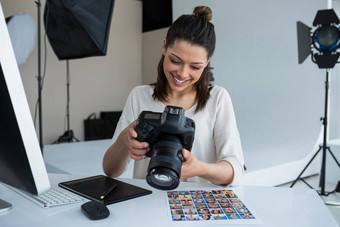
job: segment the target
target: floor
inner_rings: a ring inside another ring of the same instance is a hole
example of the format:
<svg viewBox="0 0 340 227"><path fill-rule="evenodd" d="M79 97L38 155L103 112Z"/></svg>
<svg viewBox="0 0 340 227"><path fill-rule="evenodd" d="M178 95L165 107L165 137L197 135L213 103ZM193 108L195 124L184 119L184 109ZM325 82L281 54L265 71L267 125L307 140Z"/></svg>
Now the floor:
<svg viewBox="0 0 340 227"><path fill-rule="evenodd" d="M336 221L339 225L340 227L340 192L336 192L326 196L321 196L330 212L333 216ZM318 190L319 179L319 175L315 175L304 179L309 184L314 188ZM332 184L328 183L325 186L325 191L327 192L332 191L336 188L336 184ZM307 188L309 187L303 182L299 180L294 186L294 188L302 187ZM279 185L279 187L290 187L292 183L287 184Z"/></svg>

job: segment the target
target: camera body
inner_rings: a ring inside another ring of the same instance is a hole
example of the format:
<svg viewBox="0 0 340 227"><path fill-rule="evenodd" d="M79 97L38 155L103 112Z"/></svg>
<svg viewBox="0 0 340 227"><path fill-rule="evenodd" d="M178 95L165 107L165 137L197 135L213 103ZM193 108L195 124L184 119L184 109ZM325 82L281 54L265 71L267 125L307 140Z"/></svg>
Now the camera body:
<svg viewBox="0 0 340 227"><path fill-rule="evenodd" d="M148 157L153 157L155 154L153 147L158 141L165 140L165 141L169 140L169 137L175 137L179 139L181 144L183 148L190 151L193 143L195 131L195 122L191 119L184 116L184 109L180 107L170 106L166 106L163 113L158 112L144 111L138 116L137 124L135 129L138 135L137 140L142 142L146 142L149 144L150 150L146 155Z"/></svg>
<svg viewBox="0 0 340 227"><path fill-rule="evenodd" d="M143 142L148 142L150 149L146 156L151 158L148 169L147 181L152 186L161 189L169 190L178 187L181 170L181 165L184 160L182 154L182 149L191 150L193 144L195 131L195 122L191 119L184 116L184 108L173 106L166 106L162 113L158 112L144 111L139 115L135 129L137 133L137 140Z"/></svg>

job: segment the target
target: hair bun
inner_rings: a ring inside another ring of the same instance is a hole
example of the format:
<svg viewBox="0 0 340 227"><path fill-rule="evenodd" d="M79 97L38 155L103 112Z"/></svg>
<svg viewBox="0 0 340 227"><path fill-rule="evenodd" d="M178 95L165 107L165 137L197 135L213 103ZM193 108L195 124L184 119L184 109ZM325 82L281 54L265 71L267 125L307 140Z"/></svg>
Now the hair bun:
<svg viewBox="0 0 340 227"><path fill-rule="evenodd" d="M201 17L205 18L207 21L211 21L212 17L212 10L207 6L199 6L195 7L195 8L193 12L194 16Z"/></svg>

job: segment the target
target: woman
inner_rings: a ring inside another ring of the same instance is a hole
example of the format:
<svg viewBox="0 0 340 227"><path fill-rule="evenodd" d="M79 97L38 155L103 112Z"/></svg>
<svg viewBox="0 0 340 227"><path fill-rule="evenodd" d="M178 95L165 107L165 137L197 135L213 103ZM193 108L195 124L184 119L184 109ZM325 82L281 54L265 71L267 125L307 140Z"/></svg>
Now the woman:
<svg viewBox="0 0 340 227"><path fill-rule="evenodd" d="M105 172L108 176L116 177L122 174L126 168L130 158L135 160L134 178L145 178L149 160L145 155L149 150L149 145L145 142L136 141L137 134L135 130L136 120L141 112L146 110L156 112L163 112L165 106L169 105L182 107L185 111L185 116L194 120L196 125L195 137L191 152L184 149L182 151L184 159L181 172L181 180L196 182L209 181L214 184L221 185L238 185L244 173L243 167L244 163L239 133L236 124L232 103L229 95L223 87L211 86L212 75L209 63L215 48L215 36L214 25L210 22L213 13L209 7L200 6L195 8L192 15L181 15L170 27L162 47L162 56L158 66L158 76L156 84L138 86L132 90L128 98L113 138L114 142L104 155L103 166Z"/></svg>

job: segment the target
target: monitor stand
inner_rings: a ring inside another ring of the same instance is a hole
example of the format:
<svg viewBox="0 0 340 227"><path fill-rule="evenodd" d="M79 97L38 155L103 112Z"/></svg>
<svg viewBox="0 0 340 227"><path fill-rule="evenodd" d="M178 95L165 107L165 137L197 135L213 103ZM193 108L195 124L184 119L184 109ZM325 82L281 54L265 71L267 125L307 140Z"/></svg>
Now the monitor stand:
<svg viewBox="0 0 340 227"><path fill-rule="evenodd" d="M0 214L5 212L11 209L12 208L12 204L9 203L1 199L0 200Z"/></svg>

